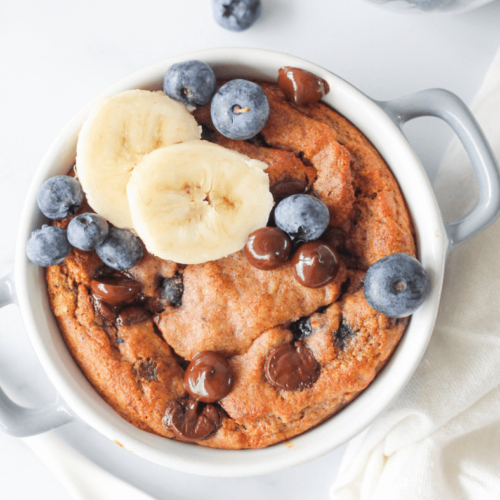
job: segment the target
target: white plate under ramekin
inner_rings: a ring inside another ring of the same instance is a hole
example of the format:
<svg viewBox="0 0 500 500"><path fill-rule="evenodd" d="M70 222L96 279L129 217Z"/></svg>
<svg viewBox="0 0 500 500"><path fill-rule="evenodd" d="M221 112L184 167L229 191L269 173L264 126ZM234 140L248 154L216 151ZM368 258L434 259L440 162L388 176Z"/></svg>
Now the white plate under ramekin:
<svg viewBox="0 0 500 500"><path fill-rule="evenodd" d="M40 185L51 176L67 173L74 163L77 135L94 102L89 103L66 127L51 146L38 167L25 200L19 228L14 272L0 281L0 307L13 301L18 303L30 339L40 362L61 398L48 407L33 410L16 406L0 389L0 427L14 435L23 436L39 433L62 425L74 419L80 419L132 452L158 464L185 472L213 476L247 476L269 473L297 465L320 456L343 444L367 427L394 399L409 380L423 355L432 333L439 305L446 255L451 247L474 235L494 220L498 213L500 180L497 165L482 132L464 104L454 95L442 90L431 90L393 101L375 102L334 74L314 64L286 54L256 49L225 48L207 50L175 57L136 72L105 91L97 99L131 88L160 89L165 71L171 65L183 60L198 59L211 65L219 78L242 78L276 81L278 68L286 65L298 67L313 72L329 82L330 92L323 100L356 125L371 141L389 165L403 192L415 225L420 260L432 279L431 294L423 305L413 316L405 335L385 368L365 391L341 412L319 426L287 442L259 450L221 450L186 444L141 431L120 417L95 391L74 362L65 345L49 305L43 269L29 262L25 254L25 247L31 233L45 221L37 206L36 197ZM446 226L443 222L433 191L422 165L400 130L401 124L413 117L431 115L445 119L455 130L466 146L477 172L481 190L481 198L475 209L462 221Z"/></svg>

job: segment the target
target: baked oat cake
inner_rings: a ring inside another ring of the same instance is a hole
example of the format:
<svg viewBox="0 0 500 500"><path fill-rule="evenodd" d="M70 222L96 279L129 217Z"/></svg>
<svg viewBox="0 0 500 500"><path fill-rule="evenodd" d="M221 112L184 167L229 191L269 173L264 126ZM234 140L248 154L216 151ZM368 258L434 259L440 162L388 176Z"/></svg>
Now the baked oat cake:
<svg viewBox="0 0 500 500"><path fill-rule="evenodd" d="M243 250L217 260L196 264L179 264L154 256L144 247L144 258L127 271L116 271L105 265L96 252L73 249L62 263L47 268L46 276L50 303L62 334L72 356L95 390L124 418L142 430L204 446L229 449L262 448L296 436L326 420L352 401L371 383L391 355L408 325L408 318L392 319L369 307L363 292L363 282L367 268L384 257L398 252L416 256L412 221L397 183L381 156L358 129L322 102L298 105L290 101L276 84L259 82L269 102L269 120L257 136L249 140L232 140L219 133L211 120L210 103L192 113L203 130L203 139L266 163L272 197L277 202L297 193L308 193L325 203L330 215L329 227L320 239L332 247L340 258L334 279L320 288L305 287L294 278L290 261L275 269L263 271L251 265ZM225 374L216 381L227 385L223 399L209 403L191 398L185 388L186 371L194 357L208 350L220 357L209 362ZM75 215L57 221L53 224L66 229ZM85 201L76 215L92 210Z"/></svg>

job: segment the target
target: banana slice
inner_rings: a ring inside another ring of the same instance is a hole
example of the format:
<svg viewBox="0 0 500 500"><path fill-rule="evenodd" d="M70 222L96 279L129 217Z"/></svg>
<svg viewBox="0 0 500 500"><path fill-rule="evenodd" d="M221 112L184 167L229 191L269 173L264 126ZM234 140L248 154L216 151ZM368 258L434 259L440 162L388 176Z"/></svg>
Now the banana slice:
<svg viewBox="0 0 500 500"><path fill-rule="evenodd" d="M133 172L127 190L135 229L145 244L149 252L161 258L184 264L197 264L219 259L242 249L250 233L266 224L273 205L273 198L270 192L268 175L264 171L268 165L223 147L203 141L190 141L157 150L146 156Z"/></svg>
<svg viewBox="0 0 500 500"><path fill-rule="evenodd" d="M184 105L173 100L160 92L153 92L142 90L129 90L101 100L84 123L78 138L76 164L77 174L89 203L95 211L119 228L133 228L126 190L132 171L145 155L157 149L187 140L200 139L200 130L193 116L189 113Z"/></svg>

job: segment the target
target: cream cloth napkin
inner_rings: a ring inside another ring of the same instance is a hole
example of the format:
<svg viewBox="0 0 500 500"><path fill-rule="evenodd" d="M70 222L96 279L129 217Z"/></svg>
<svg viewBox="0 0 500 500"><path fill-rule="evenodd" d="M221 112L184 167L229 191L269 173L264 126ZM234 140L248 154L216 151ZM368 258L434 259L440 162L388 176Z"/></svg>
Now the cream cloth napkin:
<svg viewBox="0 0 500 500"><path fill-rule="evenodd" d="M500 220L478 236L453 251L448 260L441 304L436 326L427 351L413 378L395 403L369 428L350 442L336 480L331 489L331 500L500 500ZM454 220L473 206L477 197L477 183L471 166L461 146L456 140L447 152L435 186L442 211L447 220ZM499 51L472 108L492 146L496 156L500 159L500 55Z"/></svg>

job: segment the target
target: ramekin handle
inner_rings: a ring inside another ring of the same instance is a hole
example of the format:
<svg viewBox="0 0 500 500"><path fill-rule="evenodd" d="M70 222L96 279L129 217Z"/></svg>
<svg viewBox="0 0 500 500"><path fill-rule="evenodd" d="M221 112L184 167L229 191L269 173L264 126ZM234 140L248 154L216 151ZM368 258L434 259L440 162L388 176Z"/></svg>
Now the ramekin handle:
<svg viewBox="0 0 500 500"><path fill-rule="evenodd" d="M61 426L74 420L73 414L58 395L56 401L52 403L39 408L27 408L14 403L0 387L0 429L7 433L17 437L27 437L45 432ZM12 275L8 275L0 279L0 308L10 304L16 304L16 299L14 281Z"/></svg>
<svg viewBox="0 0 500 500"><path fill-rule="evenodd" d="M441 89L430 89L394 100L377 103L389 116L400 129L407 122L415 118L425 116L431 116L439 118L448 123L460 139L470 159L475 170L479 186L479 200L473 209L461 219L445 225L451 248L456 246L474 236L490 225L498 218L500 211L500 173L498 165L492 150L480 126L469 109L459 97L448 91Z"/></svg>

